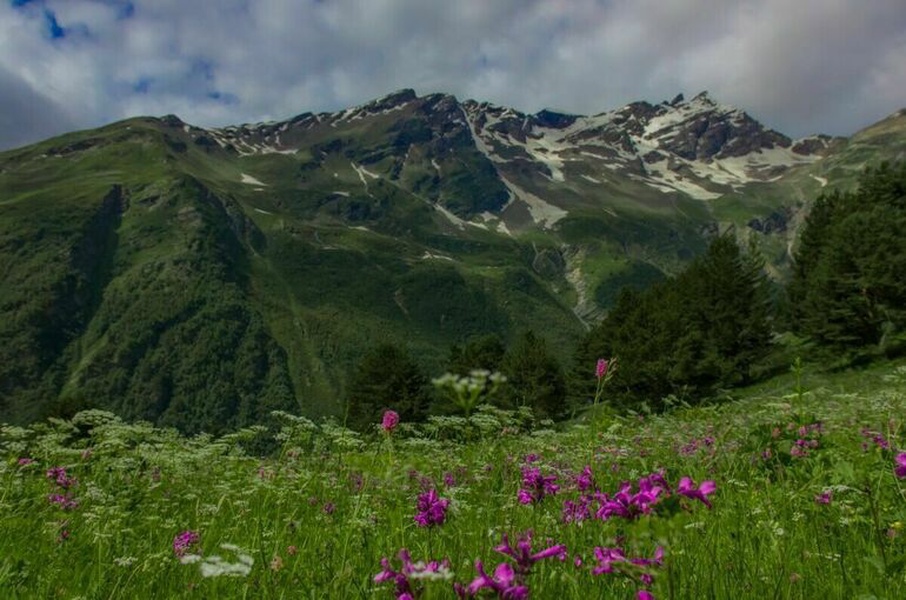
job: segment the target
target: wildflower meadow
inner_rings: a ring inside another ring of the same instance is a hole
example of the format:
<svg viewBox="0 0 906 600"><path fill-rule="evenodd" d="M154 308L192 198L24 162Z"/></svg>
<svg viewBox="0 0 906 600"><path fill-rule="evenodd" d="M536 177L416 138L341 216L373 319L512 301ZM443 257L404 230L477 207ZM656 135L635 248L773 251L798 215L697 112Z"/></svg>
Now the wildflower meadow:
<svg viewBox="0 0 906 600"><path fill-rule="evenodd" d="M529 410L504 411L486 405L470 406L465 416L433 417L414 425L390 411L364 435L330 421L318 423L285 413L273 413L272 422L219 437L190 437L95 410L26 427L3 426L0 436L0 598L509 598L906 598L906 363L879 364L861 372L775 380L735 398L695 407L675 406L662 414L616 413L608 408L606 387L601 386L588 413L562 426L535 419ZM608 362L590 366L591 376L605 378Z"/></svg>

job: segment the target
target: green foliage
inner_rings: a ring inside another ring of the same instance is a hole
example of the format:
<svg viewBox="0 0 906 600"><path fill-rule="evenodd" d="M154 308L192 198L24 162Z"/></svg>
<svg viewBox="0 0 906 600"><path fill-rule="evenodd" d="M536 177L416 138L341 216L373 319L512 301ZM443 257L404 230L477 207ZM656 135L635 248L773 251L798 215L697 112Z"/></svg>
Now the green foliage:
<svg viewBox="0 0 906 600"><path fill-rule="evenodd" d="M447 371L455 374L464 375L476 369L481 369L491 371L499 371L506 349L502 339L496 333L471 337L463 346L455 345L451 347Z"/></svg>
<svg viewBox="0 0 906 600"><path fill-rule="evenodd" d="M508 380L502 391L505 404L510 407L529 407L538 417L556 419L565 417L570 413L566 401L567 386L564 372L557 358L549 349L545 340L530 330L519 337L508 350L501 364L501 370Z"/></svg>
<svg viewBox="0 0 906 600"><path fill-rule="evenodd" d="M346 403L346 425L356 430L364 430L380 422L382 413L388 409L396 411L403 421L420 421L426 416L430 402L428 378L405 350L395 344L385 343L373 348L364 355L350 379Z"/></svg>
<svg viewBox="0 0 906 600"><path fill-rule="evenodd" d="M624 403L658 400L672 395L684 398L706 394L714 389L747 383L752 378L753 368L770 351L771 331L771 297L761 258L754 248L744 254L730 232L715 239L706 253L676 278L659 283L641 293L626 287L604 321L590 332L578 349L574 379L578 384L575 391L583 402L594 396L593 385L587 380L598 358L616 356L622 367L615 372L610 394Z"/></svg>
<svg viewBox="0 0 906 600"><path fill-rule="evenodd" d="M836 191L818 196L806 221L796 253L793 276L788 288L795 328L835 353L850 356L879 349L898 349L902 347L906 321L906 282L902 275L906 270L906 238L902 235L906 224L906 162L866 169L860 180L858 189L846 192Z"/></svg>

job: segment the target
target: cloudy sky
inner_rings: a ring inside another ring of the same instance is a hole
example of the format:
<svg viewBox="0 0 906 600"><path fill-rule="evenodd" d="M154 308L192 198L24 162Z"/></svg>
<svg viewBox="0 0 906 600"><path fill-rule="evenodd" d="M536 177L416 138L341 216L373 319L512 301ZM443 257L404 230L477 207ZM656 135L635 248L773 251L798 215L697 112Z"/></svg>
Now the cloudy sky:
<svg viewBox="0 0 906 600"><path fill-rule="evenodd" d="M408 86L423 94L441 91L533 112L545 108L583 114L599 113L641 98L654 102L708 90L716 100L743 108L768 125L795 137L816 132L847 135L906 106L906 1L897 0L0 0L0 148L14 147L72 129L92 127L131 116L174 114L195 125L216 125L286 118L305 111L339 110Z"/></svg>

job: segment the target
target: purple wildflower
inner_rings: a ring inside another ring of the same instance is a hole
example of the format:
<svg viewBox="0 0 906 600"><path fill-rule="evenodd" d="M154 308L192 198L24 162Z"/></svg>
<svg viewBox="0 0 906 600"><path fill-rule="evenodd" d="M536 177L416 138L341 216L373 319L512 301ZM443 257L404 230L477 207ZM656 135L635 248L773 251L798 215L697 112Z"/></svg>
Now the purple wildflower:
<svg viewBox="0 0 906 600"><path fill-rule="evenodd" d="M576 484L578 491L585 492L594 487L594 481L592 471L590 466L586 465L581 473L576 478Z"/></svg>
<svg viewBox="0 0 906 600"><path fill-rule="evenodd" d="M198 532L189 530L186 530L175 536L172 545L174 554L178 557L182 557L199 542L200 536Z"/></svg>
<svg viewBox="0 0 906 600"><path fill-rule="evenodd" d="M529 593L528 587L519 582L513 567L507 563L500 563L495 570L493 576L489 576L485 571L481 561L476 559L475 566L478 576L464 591L459 592L462 597L476 596L483 588L493 590L499 597L508 600L527 600Z"/></svg>
<svg viewBox="0 0 906 600"><path fill-rule="evenodd" d="M594 498L592 495L584 495L579 497L577 503L570 500L565 500L563 504L562 517L564 523L579 522L592 518L591 504Z"/></svg>
<svg viewBox="0 0 906 600"><path fill-rule="evenodd" d="M557 557L564 561L566 557L566 546L562 544L554 545L537 552L532 552L532 531L527 531L519 536L518 540L514 546L510 544L508 535L504 533L500 544L493 549L498 552L512 558L516 563L517 573L522 576L527 575L534 563L550 557Z"/></svg>
<svg viewBox="0 0 906 600"><path fill-rule="evenodd" d="M616 547L611 548L601 547L594 547L594 554L599 564L592 569L592 575L598 575L615 573L632 578L637 577L644 586L652 586L654 577L650 569L663 566L664 548L659 545L652 558L628 558L622 548ZM653 598L648 590L639 590L637 598Z"/></svg>
<svg viewBox="0 0 906 600"><path fill-rule="evenodd" d="M420 580L435 578L446 579L450 577L448 560L424 562L413 562L406 548L400 550L398 555L402 565L400 571L395 571L386 557L381 559L382 570L373 579L375 583L380 583L392 581L395 587L396 600L412 600L421 595L422 589Z"/></svg>
<svg viewBox="0 0 906 600"><path fill-rule="evenodd" d="M832 491L828 490L821 493L815 496L815 502L818 504L827 505L831 504L832 500Z"/></svg>
<svg viewBox="0 0 906 600"><path fill-rule="evenodd" d="M603 493L599 495L600 507L596 515L599 519L606 520L614 516L630 519L634 519L642 514L649 514L662 497L662 492L669 491L669 487L659 473L655 473L642 478L638 482L638 491L633 493L633 485L629 482L625 482L621 485L620 489L612 498Z"/></svg>
<svg viewBox="0 0 906 600"><path fill-rule="evenodd" d="M33 458L23 457L18 459L18 466L27 466L32 464L36 462Z"/></svg>
<svg viewBox="0 0 906 600"><path fill-rule="evenodd" d="M894 470L895 476L901 479L906 477L906 451L898 454L895 458L897 465Z"/></svg>
<svg viewBox="0 0 906 600"><path fill-rule="evenodd" d="M696 488L694 483L690 477L682 477L676 489L677 493L692 499L698 499L710 509L712 505L706 497L716 491L716 486L715 482L710 480L704 481Z"/></svg>
<svg viewBox="0 0 906 600"><path fill-rule="evenodd" d="M46 473L47 478L54 482L56 485L65 490L69 489L77 483L76 479L69 476L68 475L64 467L53 467L48 469Z"/></svg>
<svg viewBox="0 0 906 600"><path fill-rule="evenodd" d="M599 565L592 570L593 575L609 574L614 572L614 563L626 562L626 556L622 549L616 548L594 547L594 554Z"/></svg>
<svg viewBox="0 0 906 600"><path fill-rule="evenodd" d="M450 501L447 499L439 497L435 489L432 489L418 497L417 506L418 513L413 517L419 527L426 527L443 524L445 520L447 508Z"/></svg>
<svg viewBox="0 0 906 600"><path fill-rule="evenodd" d="M48 500L51 504L55 504L64 510L73 510L78 507L78 500L72 497L68 494L64 495L56 493L48 495Z"/></svg>
<svg viewBox="0 0 906 600"><path fill-rule="evenodd" d="M560 490L559 485L556 485L557 475L543 476L539 467L523 467L522 471L523 481L523 488L518 491L518 499L521 504L534 504L540 502L546 495L554 495Z"/></svg>

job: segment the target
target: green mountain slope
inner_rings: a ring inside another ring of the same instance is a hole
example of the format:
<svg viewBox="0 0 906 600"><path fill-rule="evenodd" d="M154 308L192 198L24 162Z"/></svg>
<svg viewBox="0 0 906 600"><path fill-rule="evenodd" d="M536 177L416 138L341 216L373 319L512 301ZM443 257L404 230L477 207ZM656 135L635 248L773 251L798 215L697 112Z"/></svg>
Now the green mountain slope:
<svg viewBox="0 0 906 600"><path fill-rule="evenodd" d="M620 285L644 286L676 271L705 248L715 230L730 224L758 229L781 262L793 225L776 232L762 227L772 216L812 197L824 184L845 183L865 162L903 150L902 114L846 140L814 142L822 154L793 154L790 140L762 128L738 110L724 110L705 97L655 106L644 104L587 119L547 112L527 116L438 94L421 98L406 90L343 113L303 114L287 122L214 129L195 128L174 117L133 119L0 154L0 414L2 420L20 422L94 406L190 431L216 431L255 422L275 408L314 416L341 415L347 375L370 346L389 341L405 346L430 373L442 370L450 345L484 332L510 340L531 327L566 357L588 323L611 304ZM761 153L769 150L789 161L767 171ZM743 134L755 136L755 147L743 145ZM710 143L690 142L689 130Z"/></svg>

